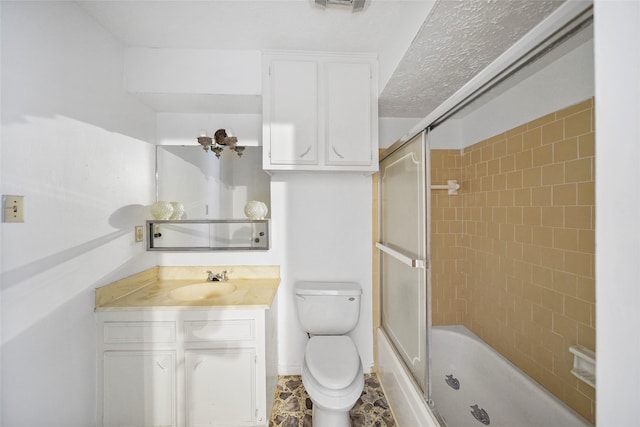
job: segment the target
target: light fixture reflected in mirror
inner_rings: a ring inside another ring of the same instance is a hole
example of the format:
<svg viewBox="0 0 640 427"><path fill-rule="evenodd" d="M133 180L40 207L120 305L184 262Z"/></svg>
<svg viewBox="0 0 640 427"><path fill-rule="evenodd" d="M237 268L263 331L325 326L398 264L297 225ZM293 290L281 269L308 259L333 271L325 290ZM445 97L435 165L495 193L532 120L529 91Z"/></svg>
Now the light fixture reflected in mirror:
<svg viewBox="0 0 640 427"><path fill-rule="evenodd" d="M218 129L214 134L213 138L206 135L206 133L201 134L197 139L198 143L202 145L204 150L207 151L211 150L215 154L218 159L220 156L225 147L227 147L238 154L238 156L242 156L245 147L236 145L238 140L236 136L232 136L231 132L226 129Z"/></svg>

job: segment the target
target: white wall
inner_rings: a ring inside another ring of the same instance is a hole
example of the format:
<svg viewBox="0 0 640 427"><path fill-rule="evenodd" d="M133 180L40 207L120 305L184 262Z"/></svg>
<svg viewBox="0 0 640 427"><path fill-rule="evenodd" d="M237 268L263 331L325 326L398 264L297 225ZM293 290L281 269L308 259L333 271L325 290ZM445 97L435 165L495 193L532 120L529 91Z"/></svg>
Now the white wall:
<svg viewBox="0 0 640 427"><path fill-rule="evenodd" d="M261 79L262 53L258 50L235 50L189 49L158 49L133 47L125 49L124 76L125 88L131 92L194 94L261 95ZM211 24L215 26L215 19Z"/></svg>
<svg viewBox="0 0 640 427"><path fill-rule="evenodd" d="M124 70L125 88L155 110L161 112L240 114L252 113L258 115L262 110L261 99L261 64L262 56L260 51L254 50L170 49L131 47L125 49Z"/></svg>
<svg viewBox="0 0 640 427"><path fill-rule="evenodd" d="M154 115L122 89L122 49L119 43L88 18L73 2L2 2L2 92L1 193L25 195L25 223L2 223L2 425L14 427L27 426L87 427L95 424L95 355L94 288L155 264L142 243L134 243L133 225L144 223L146 206L153 202L154 150Z"/></svg>
<svg viewBox="0 0 640 427"><path fill-rule="evenodd" d="M379 148L387 148L400 139L407 133L407 130L413 128L422 118L406 118L382 117L379 120Z"/></svg>
<svg viewBox="0 0 640 427"><path fill-rule="evenodd" d="M294 293L295 284L299 281L352 281L361 284L363 291L359 324L351 334L358 348L365 371L369 371L373 363L372 318L372 234L371 211L372 191L371 176L340 174L283 174L272 177L272 189L273 223L278 232L275 236L282 261L281 276L282 280L279 291L279 374L300 374L307 337L298 324Z"/></svg>
<svg viewBox="0 0 640 427"><path fill-rule="evenodd" d="M165 112L157 114L157 137L159 145L197 145L197 138L203 131L212 138L216 130L223 128L231 130L238 139L238 145L251 146L262 146L262 114L224 114L202 113L171 113Z"/></svg>
<svg viewBox="0 0 640 427"><path fill-rule="evenodd" d="M637 426L639 422L637 411L640 392L640 334L638 330L640 323L640 202L640 169L637 164L640 156L640 52L637 45L640 38L640 1L607 1L595 0L595 6L596 114L596 283L597 351L597 426L602 427Z"/></svg>
<svg viewBox="0 0 640 427"><path fill-rule="evenodd" d="M538 62L528 66L522 73L524 79L517 75L511 79L518 83L507 81L501 84L507 89L486 101L482 98L476 102L481 106L464 110L434 129L431 136L431 149L461 149L554 111L588 99L594 95L593 41L591 37L591 31L587 29L573 40L549 54L554 60L543 67Z"/></svg>

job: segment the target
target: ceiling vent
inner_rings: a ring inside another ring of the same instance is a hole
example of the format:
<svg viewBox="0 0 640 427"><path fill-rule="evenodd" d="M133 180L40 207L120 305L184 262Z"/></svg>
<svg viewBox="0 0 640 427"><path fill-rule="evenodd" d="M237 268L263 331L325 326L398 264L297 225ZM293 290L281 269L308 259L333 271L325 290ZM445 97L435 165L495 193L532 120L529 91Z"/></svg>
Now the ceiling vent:
<svg viewBox="0 0 640 427"><path fill-rule="evenodd" d="M343 6L351 7L355 11L360 11L364 9L365 0L315 0L315 3L323 7L336 5Z"/></svg>

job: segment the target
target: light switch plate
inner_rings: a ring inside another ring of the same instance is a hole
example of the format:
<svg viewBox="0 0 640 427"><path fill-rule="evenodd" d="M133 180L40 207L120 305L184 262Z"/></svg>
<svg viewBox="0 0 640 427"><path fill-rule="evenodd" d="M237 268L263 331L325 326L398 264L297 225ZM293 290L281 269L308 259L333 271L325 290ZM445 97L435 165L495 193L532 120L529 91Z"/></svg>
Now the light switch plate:
<svg viewBox="0 0 640 427"><path fill-rule="evenodd" d="M135 242L142 242L143 240L143 226L139 225L140 226L135 226Z"/></svg>
<svg viewBox="0 0 640 427"><path fill-rule="evenodd" d="M3 195L3 222L16 222L20 223L24 222L24 196L10 195Z"/></svg>

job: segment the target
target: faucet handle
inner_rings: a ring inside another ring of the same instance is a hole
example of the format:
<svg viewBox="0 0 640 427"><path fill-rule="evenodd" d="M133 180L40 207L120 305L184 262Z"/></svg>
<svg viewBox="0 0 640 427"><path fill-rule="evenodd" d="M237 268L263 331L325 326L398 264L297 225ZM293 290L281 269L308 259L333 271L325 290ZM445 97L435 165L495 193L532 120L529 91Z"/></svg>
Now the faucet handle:
<svg viewBox="0 0 640 427"><path fill-rule="evenodd" d="M225 281L228 279L227 274L227 270L224 270L220 273L216 274L209 270L205 271L208 273L207 281Z"/></svg>

